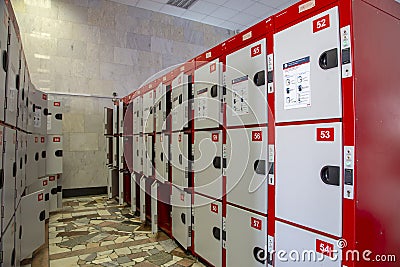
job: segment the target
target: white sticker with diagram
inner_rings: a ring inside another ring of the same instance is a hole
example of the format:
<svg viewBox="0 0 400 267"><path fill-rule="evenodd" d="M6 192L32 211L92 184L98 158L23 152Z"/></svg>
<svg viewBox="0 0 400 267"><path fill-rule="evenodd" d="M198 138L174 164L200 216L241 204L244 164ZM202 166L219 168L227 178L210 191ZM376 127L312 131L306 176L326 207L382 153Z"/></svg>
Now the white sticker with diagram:
<svg viewBox="0 0 400 267"><path fill-rule="evenodd" d="M40 128L41 126L41 108L36 108L34 114L34 127L36 128Z"/></svg>
<svg viewBox="0 0 400 267"><path fill-rule="evenodd" d="M287 109L304 108L311 106L311 98L310 75L310 58L309 56L294 61L283 64L284 93L284 109L287 110Z"/></svg>
<svg viewBox="0 0 400 267"><path fill-rule="evenodd" d="M239 116L247 114L249 114L248 99L249 81L248 76L243 76L232 80L232 106L233 112L234 110L233 116Z"/></svg>
<svg viewBox="0 0 400 267"><path fill-rule="evenodd" d="M208 113L208 102L207 98L208 88L205 88L197 91L198 99L196 100L197 104L197 109L195 112L197 113L197 117L199 120L203 120L207 119Z"/></svg>

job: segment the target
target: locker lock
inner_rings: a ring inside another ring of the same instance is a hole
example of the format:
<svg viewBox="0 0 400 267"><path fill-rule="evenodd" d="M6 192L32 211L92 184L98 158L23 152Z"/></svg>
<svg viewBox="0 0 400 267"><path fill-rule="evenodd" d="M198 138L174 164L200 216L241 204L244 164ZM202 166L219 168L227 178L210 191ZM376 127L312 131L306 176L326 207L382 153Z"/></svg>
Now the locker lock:
<svg viewBox="0 0 400 267"><path fill-rule="evenodd" d="M23 229L22 225L20 225L19 234L19 239L22 239L22 233Z"/></svg>
<svg viewBox="0 0 400 267"><path fill-rule="evenodd" d="M41 211L43 212L40 212L39 216L39 220L42 221L46 220L45 219L45 210Z"/></svg>
<svg viewBox="0 0 400 267"><path fill-rule="evenodd" d="M327 70L333 68L338 67L338 49L336 48L329 50L322 53L319 59L319 64L322 69Z"/></svg>
<svg viewBox="0 0 400 267"><path fill-rule="evenodd" d="M184 213L181 214L181 219L182 223L186 225L186 217Z"/></svg>
<svg viewBox="0 0 400 267"><path fill-rule="evenodd" d="M213 227L213 230L212 230L214 238L218 240L221 240L221 229L217 227ZM222 238L225 242L226 240L226 231L222 231Z"/></svg>
<svg viewBox="0 0 400 267"><path fill-rule="evenodd" d="M340 184L340 167L336 166L324 166L321 170L320 172L320 176L322 180L325 184L337 186L341 185Z"/></svg>
<svg viewBox="0 0 400 267"><path fill-rule="evenodd" d="M42 157L44 160L47 156L46 151L42 151L41 155L42 153Z"/></svg>
<svg viewBox="0 0 400 267"><path fill-rule="evenodd" d="M2 189L4 185L4 170L2 169L0 169L0 189Z"/></svg>
<svg viewBox="0 0 400 267"><path fill-rule="evenodd" d="M7 51L3 51L2 60L3 68L4 72L7 72L8 68L8 56Z"/></svg>
<svg viewBox="0 0 400 267"><path fill-rule="evenodd" d="M253 255L257 262L262 263L260 264L265 264L265 258L266 260L265 253L265 249L258 247L254 247L253 251Z"/></svg>
<svg viewBox="0 0 400 267"><path fill-rule="evenodd" d="M222 157L215 157L213 161L213 164L214 168L221 169L221 161L222 161L223 168L226 168L226 160L225 158L221 160L221 158Z"/></svg>
<svg viewBox="0 0 400 267"><path fill-rule="evenodd" d="M13 177L15 178L16 177L17 169L17 164L15 161L13 164Z"/></svg>
<svg viewBox="0 0 400 267"><path fill-rule="evenodd" d="M62 157L63 155L63 150L58 150L55 152L55 156L58 157Z"/></svg>
<svg viewBox="0 0 400 267"><path fill-rule="evenodd" d="M49 114L48 109L46 108L43 110L43 114L46 116L50 115Z"/></svg>
<svg viewBox="0 0 400 267"><path fill-rule="evenodd" d="M265 71L263 70L258 72L254 75L253 82L254 82L256 86L260 86L265 85Z"/></svg>
<svg viewBox="0 0 400 267"><path fill-rule="evenodd" d="M39 152L35 153L35 161L38 161L39 159L39 153L37 153Z"/></svg>
<svg viewBox="0 0 400 267"><path fill-rule="evenodd" d="M52 195L56 195L57 193L57 187L51 189L51 193Z"/></svg>
<svg viewBox="0 0 400 267"><path fill-rule="evenodd" d="M56 114L55 117L55 119L60 120L62 120L62 114Z"/></svg>
<svg viewBox="0 0 400 267"><path fill-rule="evenodd" d="M211 96L211 97L215 97L214 98L218 96L218 85L213 85L210 90Z"/></svg>

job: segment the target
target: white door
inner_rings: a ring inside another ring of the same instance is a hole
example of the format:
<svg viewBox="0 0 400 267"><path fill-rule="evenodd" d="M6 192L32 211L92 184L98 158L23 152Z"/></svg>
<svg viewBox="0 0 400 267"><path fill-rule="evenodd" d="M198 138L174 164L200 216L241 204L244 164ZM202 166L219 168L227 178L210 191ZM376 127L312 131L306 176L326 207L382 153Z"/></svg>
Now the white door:
<svg viewBox="0 0 400 267"><path fill-rule="evenodd" d="M227 199L228 203L232 203L265 214L267 213L268 186L267 175L268 177L269 166L267 158L268 144L267 127L260 128L249 128L231 129L227 130L227 167L226 171L227 181Z"/></svg>
<svg viewBox="0 0 400 267"><path fill-rule="evenodd" d="M227 266L261 266L266 266L266 253L265 249L266 245L267 227L267 218L227 204L226 229L226 248Z"/></svg>
<svg viewBox="0 0 400 267"><path fill-rule="evenodd" d="M154 93L153 91L149 91L143 95L143 125L144 133L153 133L154 129Z"/></svg>
<svg viewBox="0 0 400 267"><path fill-rule="evenodd" d="M146 221L146 179L148 179L144 176L143 175L140 179L140 219L142 222Z"/></svg>
<svg viewBox="0 0 400 267"><path fill-rule="evenodd" d="M0 1L0 21L5 22L7 23L0 23L0 51L2 55L7 51L8 28L8 15L7 8L4 1ZM4 121L5 115L5 111L4 107L5 101L5 96L6 92L3 88L1 91L0 89L0 121ZM5 85L6 81L6 73L7 69L3 62L1 65L0 72L0 84Z"/></svg>
<svg viewBox="0 0 400 267"><path fill-rule="evenodd" d="M341 70L339 63L340 38L338 8L335 7L331 9L299 23L274 35L275 59L275 100L276 122L284 122L336 118L341 118ZM319 24L322 30L317 29ZM296 44L294 50L292 44ZM317 28L312 26L317 24Z"/></svg>
<svg viewBox="0 0 400 267"><path fill-rule="evenodd" d="M46 146L47 146L47 155L48 153L46 164L46 173L47 175L51 175L58 174L63 172L63 136L61 135L47 135L48 138Z"/></svg>
<svg viewBox="0 0 400 267"><path fill-rule="evenodd" d="M189 137L187 134L179 132L172 133L171 152L172 177L172 184L182 189L189 186L188 175L189 169L188 171L189 161Z"/></svg>
<svg viewBox="0 0 400 267"><path fill-rule="evenodd" d="M155 171L155 175L157 180L163 183L167 181L168 181L168 166L169 144L169 138L167 135L163 134L156 134L154 157Z"/></svg>
<svg viewBox="0 0 400 267"><path fill-rule="evenodd" d="M40 136L39 149L40 149L39 151L40 157L38 169L38 177L42 177L46 176L46 170L47 152L46 150L47 146L47 136L42 135Z"/></svg>
<svg viewBox="0 0 400 267"><path fill-rule="evenodd" d="M185 73L180 73L172 82L172 90L171 95L172 107L171 111L172 117L172 131L178 131L183 129L188 126L189 118L189 94L192 94L189 91L189 86L188 75L184 74Z"/></svg>
<svg viewBox="0 0 400 267"><path fill-rule="evenodd" d="M222 112L221 107L222 93L222 67L218 60L214 60L196 70L194 74L195 79L194 86L194 121L195 129L215 128L222 124Z"/></svg>
<svg viewBox="0 0 400 267"><path fill-rule="evenodd" d="M2 230L4 231L13 216L15 208L15 197L16 189L15 185L16 181L16 171L17 167L16 160L16 145L17 135L16 131L8 127L4 127L4 139L3 148L4 152L3 157L4 183L2 191L4 215L2 219Z"/></svg>
<svg viewBox="0 0 400 267"><path fill-rule="evenodd" d="M143 165L142 152L143 140L142 142L143 137L138 135L134 136L134 170L135 172L140 173L143 171Z"/></svg>
<svg viewBox="0 0 400 267"><path fill-rule="evenodd" d="M49 98L48 103L48 107L49 113L47 119L47 134L62 134L62 117L63 119L62 112L62 106L60 101L57 101L53 99L51 101ZM105 109L105 115L108 115L109 110L110 111L112 112L112 109L106 108ZM112 118L112 113L111 115L110 113L111 117L110 118ZM109 118L108 116L106 117Z"/></svg>
<svg viewBox="0 0 400 267"><path fill-rule="evenodd" d="M174 186L172 186L171 205L172 211L172 234L175 240L185 249L191 246L191 196L189 193L185 192Z"/></svg>
<svg viewBox="0 0 400 267"><path fill-rule="evenodd" d="M26 169L30 171L26 171L26 186L28 187L34 183L35 183L38 178L38 167L40 158L39 149L39 143L40 139L38 135L34 134L28 134L27 137L28 141L27 152L27 160Z"/></svg>
<svg viewBox="0 0 400 267"><path fill-rule="evenodd" d="M147 135L145 135L144 138L144 146L143 157L144 165L143 167L145 176L149 177L153 176L153 136Z"/></svg>
<svg viewBox="0 0 400 267"><path fill-rule="evenodd" d="M208 262L217 267L222 267L222 240L224 235L222 231L222 207L221 203L205 197L195 194L194 199L194 228L195 232L194 237L194 241L195 253L197 254Z"/></svg>
<svg viewBox="0 0 400 267"><path fill-rule="evenodd" d="M342 130L341 123L330 123L326 124L319 124L288 126L277 126L276 132L276 217L336 236L341 236L342 230L342 176L341 172L342 156Z"/></svg>
<svg viewBox="0 0 400 267"><path fill-rule="evenodd" d="M139 134L143 132L142 125L142 113L143 115L142 108L142 98L140 95L133 100L134 118L133 120L134 134Z"/></svg>
<svg viewBox="0 0 400 267"><path fill-rule="evenodd" d="M215 131L211 132L205 131L203 132L195 132L194 157L193 167L194 171L194 181L195 191L218 199L222 197L222 169L224 162L222 155L222 131Z"/></svg>
<svg viewBox="0 0 400 267"><path fill-rule="evenodd" d="M50 193L49 206L49 211L52 212L57 210L57 180L55 175L51 175L48 179L49 179L49 185L48 183Z"/></svg>
<svg viewBox="0 0 400 267"><path fill-rule="evenodd" d="M26 148L27 142L26 137L27 139L27 134L23 132L19 131L17 133L17 141L16 162L16 166L17 170L16 177L16 203L19 203L21 197L25 189L26 179L25 181L26 165L25 160L25 156L27 152Z"/></svg>
<svg viewBox="0 0 400 267"><path fill-rule="evenodd" d="M255 124L263 124L267 123L267 104L266 59L266 40L262 39L226 56L226 90L227 112L227 126L237 126Z"/></svg>
<svg viewBox="0 0 400 267"><path fill-rule="evenodd" d="M16 257L15 240L15 226L14 217L12 217L12 221L4 231L4 233L1 237L2 253L2 266L6 267L7 266L15 266L16 260L15 255Z"/></svg>
<svg viewBox="0 0 400 267"><path fill-rule="evenodd" d="M154 110L155 117L156 121L155 130L156 132L160 132L164 130L166 130L167 123L166 118L166 103L167 99L166 94L166 85L160 83L158 87L156 89L156 94Z"/></svg>
<svg viewBox="0 0 400 267"><path fill-rule="evenodd" d="M154 234L158 232L158 182L156 181L154 181L151 186L151 218L152 234Z"/></svg>
<svg viewBox="0 0 400 267"><path fill-rule="evenodd" d="M26 100L28 89L28 88L24 86L26 85L25 80L26 75L25 74L26 67L25 64L25 58L23 53L20 53L20 69L18 79L19 84L18 103L18 112L17 123L17 127L22 130L26 130L27 113L27 109Z"/></svg>

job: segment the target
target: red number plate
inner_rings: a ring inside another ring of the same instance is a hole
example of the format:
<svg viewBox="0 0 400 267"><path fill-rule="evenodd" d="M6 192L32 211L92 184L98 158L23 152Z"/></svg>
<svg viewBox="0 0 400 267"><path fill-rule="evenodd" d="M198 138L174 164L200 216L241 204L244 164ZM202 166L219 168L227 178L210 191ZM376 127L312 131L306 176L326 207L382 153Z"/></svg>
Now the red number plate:
<svg viewBox="0 0 400 267"><path fill-rule="evenodd" d="M330 257L332 258L333 256L334 245L323 241L318 239L316 241L316 252L317 252Z"/></svg>
<svg viewBox="0 0 400 267"><path fill-rule="evenodd" d="M43 193L39 193L41 194L38 194L38 201L42 201L43 199Z"/></svg>
<svg viewBox="0 0 400 267"><path fill-rule="evenodd" d="M47 100L47 95L45 94L43 94L42 97L43 100Z"/></svg>
<svg viewBox="0 0 400 267"><path fill-rule="evenodd" d="M218 214L218 205L216 204L211 204L211 211Z"/></svg>
<svg viewBox="0 0 400 267"><path fill-rule="evenodd" d="M322 30L330 27L330 19L329 14L325 16L320 18L313 21L313 33L314 33L318 32Z"/></svg>
<svg viewBox="0 0 400 267"><path fill-rule="evenodd" d="M330 142L334 141L334 128L317 128L317 138L316 138L318 142Z"/></svg>
<svg viewBox="0 0 400 267"><path fill-rule="evenodd" d="M61 141L60 137L53 137L53 142L60 142Z"/></svg>
<svg viewBox="0 0 400 267"><path fill-rule="evenodd" d="M60 102L54 102L54 106L59 107L61 106Z"/></svg>
<svg viewBox="0 0 400 267"><path fill-rule="evenodd" d="M45 143L45 137L41 137L41 143Z"/></svg>
<svg viewBox="0 0 400 267"><path fill-rule="evenodd" d="M252 217L251 220L251 227L258 230L262 230L262 221L256 218Z"/></svg>
<svg viewBox="0 0 400 267"><path fill-rule="evenodd" d="M212 136L212 141L215 142L219 142L219 134L217 133L213 133Z"/></svg>
<svg viewBox="0 0 400 267"><path fill-rule="evenodd" d="M55 181L55 176L50 176L49 179L51 181Z"/></svg>
<svg viewBox="0 0 400 267"><path fill-rule="evenodd" d="M38 137L35 137L35 143L38 143Z"/></svg>
<svg viewBox="0 0 400 267"><path fill-rule="evenodd" d="M210 73L214 73L212 72L216 71L216 63L212 63L214 64L210 65Z"/></svg>
<svg viewBox="0 0 400 267"><path fill-rule="evenodd" d="M254 57L260 55L262 52L262 48L261 44L260 44L256 46L251 48L251 57Z"/></svg>
<svg viewBox="0 0 400 267"><path fill-rule="evenodd" d="M47 186L48 184L48 180L44 180L43 182L43 186Z"/></svg>
<svg viewBox="0 0 400 267"><path fill-rule="evenodd" d="M253 131L252 134L252 141L256 141L257 142L262 141L262 131Z"/></svg>

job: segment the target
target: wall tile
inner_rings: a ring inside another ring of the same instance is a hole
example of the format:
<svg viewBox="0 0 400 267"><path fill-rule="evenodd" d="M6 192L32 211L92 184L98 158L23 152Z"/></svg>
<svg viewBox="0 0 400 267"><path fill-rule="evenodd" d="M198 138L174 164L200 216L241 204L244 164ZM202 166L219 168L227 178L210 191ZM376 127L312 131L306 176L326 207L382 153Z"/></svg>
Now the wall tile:
<svg viewBox="0 0 400 267"><path fill-rule="evenodd" d="M146 51L151 51L151 38L149 35L145 35L132 33L128 33L127 36L127 40L126 47L132 49Z"/></svg>
<svg viewBox="0 0 400 267"><path fill-rule="evenodd" d="M173 41L168 39L161 38L153 36L151 38L151 51L154 52L164 54L172 54L173 52Z"/></svg>
<svg viewBox="0 0 400 267"><path fill-rule="evenodd" d="M78 23L87 23L88 21L88 8L71 4L63 3L64 2L59 2L59 4L58 19L61 20L73 22Z"/></svg>
<svg viewBox="0 0 400 267"><path fill-rule="evenodd" d="M98 133L71 133L70 136L70 147L69 151L73 152L76 151L89 151L98 150L99 147L98 142Z"/></svg>
<svg viewBox="0 0 400 267"><path fill-rule="evenodd" d="M78 133L83 133L84 131L84 116L83 114L69 113L65 113L63 117L63 132Z"/></svg>

